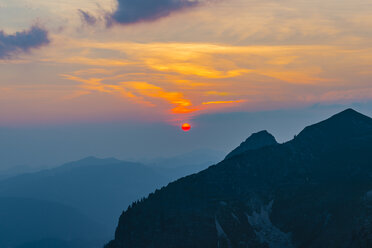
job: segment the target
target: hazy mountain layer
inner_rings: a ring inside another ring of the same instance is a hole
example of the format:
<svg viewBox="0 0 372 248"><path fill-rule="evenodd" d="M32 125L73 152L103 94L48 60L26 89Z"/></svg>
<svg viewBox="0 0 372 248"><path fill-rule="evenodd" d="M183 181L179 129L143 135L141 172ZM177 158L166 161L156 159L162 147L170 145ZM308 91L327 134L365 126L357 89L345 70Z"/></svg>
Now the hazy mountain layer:
<svg viewBox="0 0 372 248"><path fill-rule="evenodd" d="M152 169L136 163L125 162L113 159L97 159L92 157L68 164L54 169L42 171L37 173L27 174L4 180L0 182L0 196L38 199L62 203L76 208L91 218L102 224L104 224L108 231L112 230L117 218L123 210L127 206L132 202L146 195L157 188L167 184L170 180L167 177Z"/></svg>
<svg viewBox="0 0 372 248"><path fill-rule="evenodd" d="M14 202L14 207L3 208L1 213L5 216L17 216L16 210L21 212L34 208L35 201L39 203L42 209L50 209L49 215L44 217L29 211L27 218L34 218L36 230L57 229L62 225L58 221L50 223L43 222L43 218L58 219L60 212L54 211L52 206L58 206L62 204L67 208L78 211L99 224L102 230L93 235L88 235L88 243L77 240L70 240L70 236L64 237L62 231L60 236L47 233L41 236L36 232L27 232L27 239L22 239L22 233L19 240L29 242L21 246L22 248L33 247L58 247L62 246L66 248L85 247L91 248L99 244L101 248L104 242L95 240L103 240L107 241L111 239L119 216L132 202L146 196L151 192L181 177L207 168L210 164L203 161L215 158L205 151L200 151L177 157L159 161L151 166L146 166L142 164L121 161L113 158L101 159L90 157L55 168L34 173L25 174L5 179L0 182L0 197L24 198L18 205ZM7 237L0 235L0 244L12 235L16 238L18 234L18 230L5 225L3 230ZM14 218L11 225L22 230L29 227L29 222L25 222L19 218ZM82 225L75 225L73 230L83 235L87 228ZM70 223L80 222L79 215L70 213ZM191 160L192 155L197 160L204 157L201 163L193 164ZM68 216L68 211L61 211L63 216ZM36 218L41 218L40 222Z"/></svg>
<svg viewBox="0 0 372 248"><path fill-rule="evenodd" d="M80 248L90 248L98 246L84 246L86 240L94 240L97 245L104 242L103 236L107 235L104 228L75 209L61 204L33 199L15 198L0 198L0 247L12 248L27 242L49 238L65 240L74 240L81 244Z"/></svg>

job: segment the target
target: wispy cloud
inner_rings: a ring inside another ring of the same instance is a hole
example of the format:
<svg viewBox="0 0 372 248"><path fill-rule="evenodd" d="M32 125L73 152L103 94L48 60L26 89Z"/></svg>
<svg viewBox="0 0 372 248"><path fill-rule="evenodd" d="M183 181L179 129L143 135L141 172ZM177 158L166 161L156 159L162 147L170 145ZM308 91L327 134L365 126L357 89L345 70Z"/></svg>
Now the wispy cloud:
<svg viewBox="0 0 372 248"><path fill-rule="evenodd" d="M211 91L208 91L204 93L206 94L204 95L208 95L223 96L227 96L232 94L228 92Z"/></svg>
<svg viewBox="0 0 372 248"><path fill-rule="evenodd" d="M187 99L182 93L173 91L168 91L158 86L145 82L134 81L122 82L117 82L116 84L103 82L110 77L92 78L85 79L81 77L77 76L79 72L74 75L62 75L64 78L82 83L83 84L78 87L84 90L84 95L87 90L92 92L95 91L111 94L119 94L137 103L145 105L148 107L154 107L158 105L156 100L160 100L164 101L172 106L170 112L174 114L185 114L194 112L199 110L198 108L193 106L191 100ZM81 90L77 90L75 96L80 96Z"/></svg>
<svg viewBox="0 0 372 248"><path fill-rule="evenodd" d="M356 50L343 47L323 45L275 46L235 46L224 44L198 43L148 43L110 42L78 41L74 40L73 46L85 47L84 51L74 54L73 59L67 54L50 57L51 61L58 58L55 62L73 61L87 69L75 71L74 77L69 77L70 80L82 82L75 96L79 96L79 90L119 95L131 101L147 107L153 107L172 118L231 109L272 107L280 104L316 102L320 99L312 96L343 83L345 79L339 75L341 68L349 68L350 61L357 61L361 64L368 64L368 50ZM320 64L315 62L320 58L325 56L334 58L343 57L335 64ZM101 51L110 51L108 57L93 59L96 50ZM352 67L356 71L361 70L365 71L367 67Z"/></svg>
<svg viewBox="0 0 372 248"><path fill-rule="evenodd" d="M20 32L16 32L15 34L7 34L3 31L0 31L0 59L9 58L18 53L24 52L28 52L32 49L41 47L50 43L48 36L48 31L38 26L32 26L29 30L25 30Z"/></svg>
<svg viewBox="0 0 372 248"><path fill-rule="evenodd" d="M213 101L205 102L201 103L204 105L217 104L227 104L242 103L247 101L245 100L231 100L227 101Z"/></svg>
<svg viewBox="0 0 372 248"><path fill-rule="evenodd" d="M179 92L173 92L167 91L158 86L153 85L146 82L129 82L127 86L135 90L140 94L147 97L154 98L162 99L174 106L171 110L172 113L177 114L182 114L194 112L198 110L198 108L193 107L191 101L185 98L183 94Z"/></svg>

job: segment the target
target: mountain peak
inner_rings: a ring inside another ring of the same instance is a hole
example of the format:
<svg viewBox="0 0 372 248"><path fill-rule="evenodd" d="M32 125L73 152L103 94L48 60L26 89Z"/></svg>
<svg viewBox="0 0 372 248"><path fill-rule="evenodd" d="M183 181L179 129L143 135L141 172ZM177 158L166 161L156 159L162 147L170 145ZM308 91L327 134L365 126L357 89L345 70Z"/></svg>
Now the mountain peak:
<svg viewBox="0 0 372 248"><path fill-rule="evenodd" d="M361 119L365 120L369 119L370 120L371 118L362 114L351 108L349 108L336 114L330 117L328 120L335 119L344 119L342 118L351 119Z"/></svg>
<svg viewBox="0 0 372 248"><path fill-rule="evenodd" d="M254 150L267 146L278 144L274 136L264 129L263 131L258 132L253 134L249 137L242 143L240 145L227 155L225 159L238 155L245 152L249 150Z"/></svg>
<svg viewBox="0 0 372 248"><path fill-rule="evenodd" d="M331 140L336 141L344 138L353 137L359 137L371 132L372 128L372 118L362 114L350 108L336 114L325 120L313 125L307 127L296 137L304 140L309 141L317 139L320 140Z"/></svg>

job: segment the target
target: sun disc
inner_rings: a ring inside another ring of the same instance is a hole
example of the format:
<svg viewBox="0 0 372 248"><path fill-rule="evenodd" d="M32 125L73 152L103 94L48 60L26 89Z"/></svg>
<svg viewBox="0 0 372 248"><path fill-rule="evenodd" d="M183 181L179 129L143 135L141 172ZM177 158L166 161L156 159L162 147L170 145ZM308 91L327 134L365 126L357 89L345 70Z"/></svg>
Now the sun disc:
<svg viewBox="0 0 372 248"><path fill-rule="evenodd" d="M184 123L184 125L183 123L181 127L184 132L185 130L185 132L190 130L191 129L191 125L188 123Z"/></svg>

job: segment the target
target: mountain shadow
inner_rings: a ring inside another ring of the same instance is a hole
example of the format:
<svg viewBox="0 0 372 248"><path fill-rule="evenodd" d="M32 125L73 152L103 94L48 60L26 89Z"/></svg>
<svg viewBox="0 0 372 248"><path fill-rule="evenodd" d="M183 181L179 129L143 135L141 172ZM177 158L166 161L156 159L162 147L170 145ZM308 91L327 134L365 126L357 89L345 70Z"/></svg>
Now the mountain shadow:
<svg viewBox="0 0 372 248"><path fill-rule="evenodd" d="M114 239L105 248L212 248L218 247L237 248L245 247L264 248L315 248L372 247L372 119L353 110L348 109L326 120L306 128L292 140L284 144L267 146L254 150L244 151L201 172L178 180L151 194L146 199L134 203L121 215Z"/></svg>

